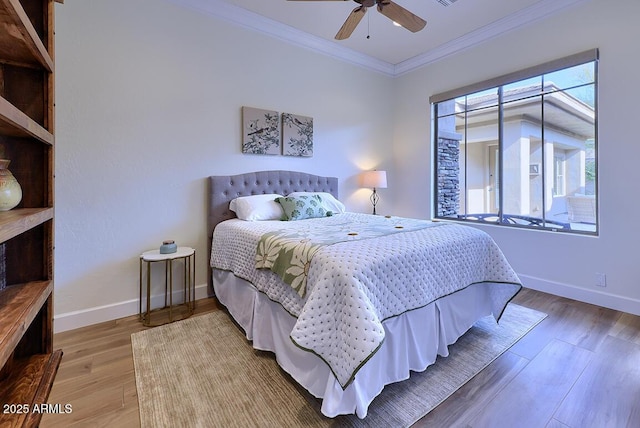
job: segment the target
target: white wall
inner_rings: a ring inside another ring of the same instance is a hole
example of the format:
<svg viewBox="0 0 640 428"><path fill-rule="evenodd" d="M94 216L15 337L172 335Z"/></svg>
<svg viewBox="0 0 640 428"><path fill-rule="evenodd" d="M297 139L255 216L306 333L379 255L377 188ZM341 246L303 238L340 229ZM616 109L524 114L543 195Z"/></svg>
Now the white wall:
<svg viewBox="0 0 640 428"><path fill-rule="evenodd" d="M636 164L640 155L632 127L638 94L637 75L640 65L634 42L640 34L635 21L640 14L640 3L635 0L618 1L614 9L604 0L596 0L508 34L394 80L181 7L164 0L69 0L56 7L56 237L55 330L59 331L138 312L138 255L168 239L196 248L199 296L207 292L206 176L269 169L289 169L339 177L341 198L354 211L369 211L368 192L358 188L356 176L360 170L377 167L388 170L390 189L381 189L381 212L425 218L430 216L432 199L429 99L430 95L595 47L600 48L599 152L600 168L600 234L599 238L487 227L523 279L526 286L640 314L640 264L635 253L622 247L634 245L640 201L633 198L633 184L640 179ZM314 116L315 152L312 159L241 155L240 109L243 105ZM607 288L595 288L595 272L607 273Z"/></svg>
<svg viewBox="0 0 640 428"><path fill-rule="evenodd" d="M179 245L193 246L197 251L196 281L203 296L207 277L206 182L207 176L271 169L288 169L340 177L340 196L352 211L369 211L368 192L359 188L356 176L362 169L377 168L392 170L392 79L318 54L160 0L69 0L56 7L56 131L55 330L60 331L138 312L138 255L145 250L157 248L164 239L175 239ZM240 153L242 105L312 116L314 120L314 158L246 155ZM381 209L392 202L382 191Z"/></svg>
<svg viewBox="0 0 640 428"><path fill-rule="evenodd" d="M600 48L599 80L599 173L600 237L591 237L493 227L484 227L500 245L526 286L634 313L640 315L640 264L637 251L639 200L635 188L640 179L640 146L637 142L635 120L637 113L637 101L640 97L638 81L640 62L636 40L640 39L640 28L637 21L640 16L640 3L636 0L615 1L615 8L608 0L593 0L579 7L571 8L555 16L509 33L478 46L396 79L394 144L396 204L400 214L427 218L431 212L432 196L423 190L432 188L431 170L432 154L430 146L429 96L592 48ZM607 273L607 288L595 287L595 272Z"/></svg>

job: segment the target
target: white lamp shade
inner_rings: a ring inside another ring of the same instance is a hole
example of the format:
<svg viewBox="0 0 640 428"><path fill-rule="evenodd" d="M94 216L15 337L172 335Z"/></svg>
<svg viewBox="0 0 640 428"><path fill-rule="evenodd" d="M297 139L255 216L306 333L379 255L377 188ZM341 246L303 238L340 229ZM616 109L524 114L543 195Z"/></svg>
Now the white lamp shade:
<svg viewBox="0 0 640 428"><path fill-rule="evenodd" d="M362 186L369 188L387 188L387 180L386 171L367 171L362 174Z"/></svg>

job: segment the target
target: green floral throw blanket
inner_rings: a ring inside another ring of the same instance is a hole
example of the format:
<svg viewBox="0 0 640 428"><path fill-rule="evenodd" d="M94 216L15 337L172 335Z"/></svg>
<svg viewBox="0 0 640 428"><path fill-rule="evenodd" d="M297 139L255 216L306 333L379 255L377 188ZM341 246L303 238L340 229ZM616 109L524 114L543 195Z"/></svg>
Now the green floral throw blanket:
<svg viewBox="0 0 640 428"><path fill-rule="evenodd" d="M277 274L298 293L301 297L305 297L307 289L307 278L311 261L315 253L322 247L342 242L370 239L396 233L419 230L427 227L431 227L441 224L428 221L408 218L374 216L366 216L366 221L347 222L343 224L317 225L313 228L292 231L284 229L266 233L260 239L257 247L256 262L256 268L269 269Z"/></svg>

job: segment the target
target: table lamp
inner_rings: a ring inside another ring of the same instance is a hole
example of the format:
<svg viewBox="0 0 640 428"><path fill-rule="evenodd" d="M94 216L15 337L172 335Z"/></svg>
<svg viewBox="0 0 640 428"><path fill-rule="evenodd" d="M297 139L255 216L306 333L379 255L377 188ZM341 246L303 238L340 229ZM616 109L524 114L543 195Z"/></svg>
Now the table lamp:
<svg viewBox="0 0 640 428"><path fill-rule="evenodd" d="M379 197L376 190L378 188L387 188L387 180L386 171L379 171L376 170L372 171L367 171L363 173L362 178L362 183L363 187L372 188L372 193L370 199L372 203L373 207L373 214L376 215L376 206L379 200Z"/></svg>

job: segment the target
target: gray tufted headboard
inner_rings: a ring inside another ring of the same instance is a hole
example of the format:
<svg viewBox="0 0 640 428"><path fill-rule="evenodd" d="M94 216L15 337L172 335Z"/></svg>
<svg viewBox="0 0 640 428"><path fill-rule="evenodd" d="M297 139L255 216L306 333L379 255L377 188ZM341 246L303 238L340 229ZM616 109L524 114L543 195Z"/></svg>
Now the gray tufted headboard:
<svg viewBox="0 0 640 428"><path fill-rule="evenodd" d="M229 202L236 197L253 195L258 194L277 193L285 195L297 191L309 191L328 192L338 198L338 179L334 177L324 177L300 172L275 170L273 171L262 171L228 176L210 176L210 193L208 215L208 236L212 237L215 226L222 221L236 217L235 213L229 210Z"/></svg>

